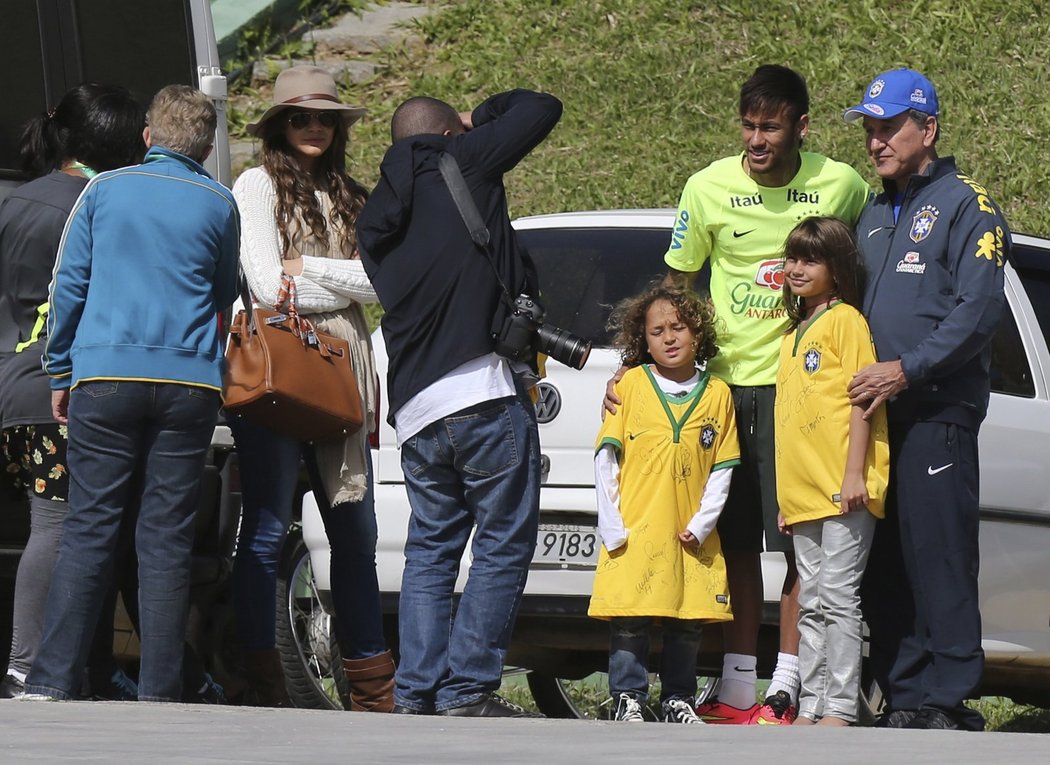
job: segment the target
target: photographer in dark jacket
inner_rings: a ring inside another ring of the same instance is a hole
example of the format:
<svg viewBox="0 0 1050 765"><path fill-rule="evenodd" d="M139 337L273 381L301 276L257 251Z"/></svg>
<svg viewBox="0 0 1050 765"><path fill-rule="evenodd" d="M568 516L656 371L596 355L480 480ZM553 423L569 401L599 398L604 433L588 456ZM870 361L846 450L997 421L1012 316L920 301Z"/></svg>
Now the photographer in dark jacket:
<svg viewBox="0 0 1050 765"><path fill-rule="evenodd" d="M470 113L458 113L448 104L425 96L410 99L397 108L391 121L393 144L382 161L381 179L357 221L358 240L365 269L385 310L382 325L389 360L388 385L390 419L396 430L411 508L400 607L400 664L396 674L395 712L460 716L522 716L527 713L495 694L536 540L539 490L539 441L533 406L526 390L529 370L494 353L493 334L507 314L502 284L514 295L537 293L534 268L516 240L508 215L503 176L547 136L561 116L561 103L550 95L517 90L491 97ZM442 152L454 157L491 236L486 254L474 244L438 167ZM470 573L453 621L453 590L467 541L475 524Z"/></svg>

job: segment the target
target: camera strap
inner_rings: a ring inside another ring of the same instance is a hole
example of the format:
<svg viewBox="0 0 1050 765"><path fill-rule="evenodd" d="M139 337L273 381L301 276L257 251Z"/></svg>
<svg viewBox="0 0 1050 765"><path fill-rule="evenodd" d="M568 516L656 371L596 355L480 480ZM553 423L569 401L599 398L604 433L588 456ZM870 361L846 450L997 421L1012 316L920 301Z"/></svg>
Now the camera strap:
<svg viewBox="0 0 1050 765"><path fill-rule="evenodd" d="M492 257L490 247L490 234L468 188L457 161L448 152L441 152L439 159L440 172L475 245L484 253L503 292L503 298L512 308L514 300L501 276Z"/></svg>

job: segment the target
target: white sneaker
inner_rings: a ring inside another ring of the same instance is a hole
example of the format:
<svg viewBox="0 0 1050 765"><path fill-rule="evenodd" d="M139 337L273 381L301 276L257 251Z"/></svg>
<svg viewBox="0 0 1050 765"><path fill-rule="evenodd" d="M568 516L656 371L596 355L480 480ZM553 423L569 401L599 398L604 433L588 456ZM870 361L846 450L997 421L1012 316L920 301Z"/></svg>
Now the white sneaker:
<svg viewBox="0 0 1050 765"><path fill-rule="evenodd" d="M613 720L623 722L644 722L644 719L640 702L630 695L626 693L621 693L616 701L616 708Z"/></svg>
<svg viewBox="0 0 1050 765"><path fill-rule="evenodd" d="M689 700L674 698L663 701L661 706L663 714L664 722L670 723L687 724L704 724L702 720L698 717Z"/></svg>
<svg viewBox="0 0 1050 765"><path fill-rule="evenodd" d="M23 701L58 701L58 698L45 694L23 692L14 697L14 700Z"/></svg>

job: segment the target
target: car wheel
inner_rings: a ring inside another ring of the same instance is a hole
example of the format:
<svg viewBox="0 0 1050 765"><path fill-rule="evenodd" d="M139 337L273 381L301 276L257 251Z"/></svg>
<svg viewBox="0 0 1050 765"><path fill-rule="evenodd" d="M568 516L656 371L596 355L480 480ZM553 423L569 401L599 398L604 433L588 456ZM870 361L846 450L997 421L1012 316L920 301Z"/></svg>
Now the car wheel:
<svg viewBox="0 0 1050 765"><path fill-rule="evenodd" d="M323 609L314 582L308 549L299 534L292 532L286 541L277 581L276 643L280 653L289 697L296 707L319 709L344 709L342 699L348 697L349 690L342 668L342 658L336 641L333 618Z"/></svg>
<svg viewBox="0 0 1050 765"><path fill-rule="evenodd" d="M537 708L549 718L564 719L607 719L609 710L608 675L604 673L595 673L579 680L567 680L544 672L530 671L526 678ZM702 703L709 696L716 678L699 677L696 704ZM655 714L648 714L652 719L656 719Z"/></svg>

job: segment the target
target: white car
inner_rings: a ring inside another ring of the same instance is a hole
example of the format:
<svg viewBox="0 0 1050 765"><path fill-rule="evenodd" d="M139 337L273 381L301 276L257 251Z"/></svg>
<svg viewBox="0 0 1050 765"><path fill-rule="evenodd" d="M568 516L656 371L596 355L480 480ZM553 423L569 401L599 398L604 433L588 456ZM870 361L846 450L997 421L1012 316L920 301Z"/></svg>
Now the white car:
<svg viewBox="0 0 1050 765"><path fill-rule="evenodd" d="M611 306L666 271L663 260L674 218L674 210L632 210L544 215L520 219L513 224L538 266L547 323L593 340L595 346L585 370L577 371L550 361L538 406L544 471L538 544L507 663L529 670L528 680L540 709L552 717L576 714L562 682L605 670L607 662L607 626L585 617L598 546L593 478L593 448L606 381L619 364L604 326ZM987 664L984 692L1030 702L1043 701L1050 674L1050 444L1050 240L1017 235L1013 263L1005 268L1009 307L994 343L991 405L981 433L981 596ZM302 549L292 562L294 570L287 603L299 656L313 671L320 689L331 688L333 679L323 679L336 655L328 632L329 549L316 505L308 494L303 503L303 535L310 559ZM396 645L396 608L404 560L403 549L410 511L394 435L383 407L375 457L375 499L379 530L377 564L390 641ZM759 670L769 672L775 659L777 606L783 574L782 555L763 556L766 604ZM706 629L699 663L704 673L716 673L721 666L720 629ZM386 359L381 332L373 335L381 378L385 380ZM465 555L458 584L462 588L470 562Z"/></svg>

